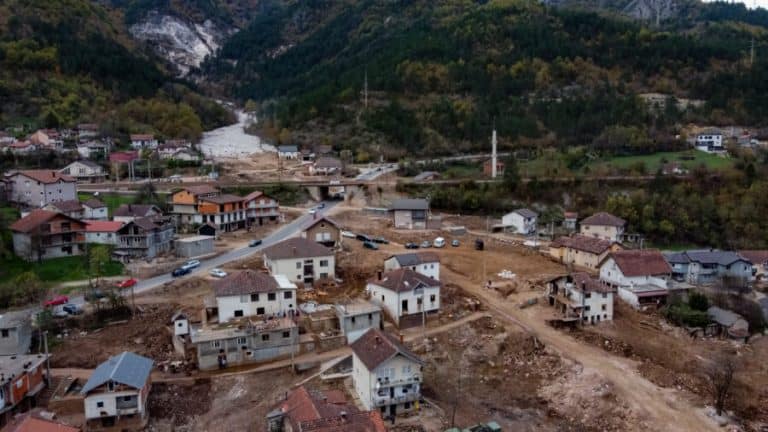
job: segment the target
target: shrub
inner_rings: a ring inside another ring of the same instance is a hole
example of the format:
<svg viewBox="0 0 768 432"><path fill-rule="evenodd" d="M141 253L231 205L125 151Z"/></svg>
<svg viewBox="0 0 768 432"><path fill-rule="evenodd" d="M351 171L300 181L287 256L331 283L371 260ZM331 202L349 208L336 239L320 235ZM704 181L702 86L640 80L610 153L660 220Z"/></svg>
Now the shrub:
<svg viewBox="0 0 768 432"><path fill-rule="evenodd" d="M689 297L688 305L694 310L701 311L706 311L710 306L708 298L704 295L700 293L696 292L692 292Z"/></svg>

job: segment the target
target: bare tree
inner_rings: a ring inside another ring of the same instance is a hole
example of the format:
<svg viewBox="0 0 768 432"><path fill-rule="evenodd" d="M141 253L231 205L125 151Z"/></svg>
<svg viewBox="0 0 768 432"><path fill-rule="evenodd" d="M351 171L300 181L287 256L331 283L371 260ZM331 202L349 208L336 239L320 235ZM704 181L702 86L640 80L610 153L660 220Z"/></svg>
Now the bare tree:
<svg viewBox="0 0 768 432"><path fill-rule="evenodd" d="M719 352L712 360L705 372L711 394L714 400L715 408L718 415L722 415L724 409L730 393L736 368L736 361L734 355L726 352Z"/></svg>

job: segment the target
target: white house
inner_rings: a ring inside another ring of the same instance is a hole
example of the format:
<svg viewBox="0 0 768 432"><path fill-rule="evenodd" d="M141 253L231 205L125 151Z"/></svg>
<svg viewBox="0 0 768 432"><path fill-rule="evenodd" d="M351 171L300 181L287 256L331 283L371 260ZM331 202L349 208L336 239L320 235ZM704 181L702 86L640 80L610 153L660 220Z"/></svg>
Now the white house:
<svg viewBox="0 0 768 432"><path fill-rule="evenodd" d="M87 160L78 160L68 165L59 171L60 173L71 176L80 182L86 182L90 183L103 182L106 176L104 168L97 163Z"/></svg>
<svg viewBox="0 0 768 432"><path fill-rule="evenodd" d="M83 215L84 219L95 220L106 220L109 218L107 206L101 201L95 198L91 198L86 201L82 203L83 211Z"/></svg>
<svg viewBox="0 0 768 432"><path fill-rule="evenodd" d="M574 318L584 323L596 324L602 321L613 320L613 305L615 289L583 272L563 276L559 276L550 280L547 286L550 306L555 306L564 318Z"/></svg>
<svg viewBox="0 0 768 432"><path fill-rule="evenodd" d="M342 161L338 159L333 157L319 157L314 163L309 166L309 175L323 175L327 176L332 175L339 174L343 171L343 166Z"/></svg>
<svg viewBox="0 0 768 432"><path fill-rule="evenodd" d="M695 147L697 150L709 153L721 154L727 152L723 144L723 134L718 130L707 130L696 135L695 143Z"/></svg>
<svg viewBox="0 0 768 432"><path fill-rule="evenodd" d="M582 220L580 224L580 234L587 236L604 239L615 242L621 242L625 231L626 221L609 213L603 212L599 212Z"/></svg>
<svg viewBox="0 0 768 432"><path fill-rule="evenodd" d="M440 262L439 257L436 253L430 252L418 252L414 253L409 253L393 255L384 260L384 271L394 270L404 268L408 268L419 273L436 280L440 280Z"/></svg>
<svg viewBox="0 0 768 432"><path fill-rule="evenodd" d="M624 250L612 252L600 263L600 281L616 289L620 298L635 308L641 308L648 305L659 305L665 302L669 292L668 287L668 282L671 277L672 270L660 251L648 249L644 250Z"/></svg>
<svg viewBox="0 0 768 432"><path fill-rule="evenodd" d="M506 227L514 227L518 234L527 235L534 234L537 229L537 220L538 214L530 209L524 208L510 212L502 217L502 224Z"/></svg>
<svg viewBox="0 0 768 432"><path fill-rule="evenodd" d="M190 329L189 318L185 313L181 311L177 311L171 318L171 323L174 330L174 336L185 336L190 333Z"/></svg>
<svg viewBox="0 0 768 432"><path fill-rule="evenodd" d="M401 328L421 325L426 318L427 314L439 312L440 306L440 297L441 283L435 279L416 272L407 267L379 274L368 281L366 291L370 296L371 302L383 308L395 322Z"/></svg>
<svg viewBox="0 0 768 432"><path fill-rule="evenodd" d="M391 416L418 410L421 391L423 361L415 354L400 343L393 337L377 329L371 329L355 341L351 346L353 353L353 386L363 406L368 410L379 410L382 415Z"/></svg>
<svg viewBox="0 0 768 432"><path fill-rule="evenodd" d="M335 255L330 249L313 241L300 237L286 240L266 248L263 252L265 265L273 275L284 275L291 281L310 284L319 279L335 279Z"/></svg>
<svg viewBox="0 0 768 432"><path fill-rule="evenodd" d="M153 367L153 360L128 352L124 352L110 358L96 368L80 391L84 398L86 430L108 426L112 426L138 430L144 427L148 419L147 401L151 387L151 371Z"/></svg>
<svg viewBox="0 0 768 432"><path fill-rule="evenodd" d="M426 229L428 224L430 208L429 202L425 199L398 199L393 202L389 209L392 215L393 226L397 229Z"/></svg>
<svg viewBox="0 0 768 432"><path fill-rule="evenodd" d="M9 200L23 206L36 207L41 207L51 202L73 200L77 200L77 184L74 178L60 173L54 170L29 170L25 171L18 171L6 176L6 187L9 193Z"/></svg>
<svg viewBox="0 0 768 432"><path fill-rule="evenodd" d="M295 160L299 158L300 152L297 146L293 145L282 145L277 148L278 153L278 157L281 159Z"/></svg>
<svg viewBox="0 0 768 432"><path fill-rule="evenodd" d="M94 244L117 245L118 243L118 232L125 223L118 221L94 220L82 220L86 225L85 235L86 237L86 243Z"/></svg>
<svg viewBox="0 0 768 432"><path fill-rule="evenodd" d="M142 149L146 148L151 149L156 149L158 146L158 140L151 134L131 134L130 137L131 143L131 147L135 149Z"/></svg>
<svg viewBox="0 0 768 432"><path fill-rule="evenodd" d="M271 275L251 270L244 270L229 275L213 283L214 290L220 323L243 317L291 315L295 312L297 303L296 295L298 287L282 275Z"/></svg>
<svg viewBox="0 0 768 432"><path fill-rule="evenodd" d="M83 143L77 144L77 151L80 156L87 159L90 158L94 158L100 155L101 157L105 158L109 152L109 144L105 142L97 140L94 140Z"/></svg>

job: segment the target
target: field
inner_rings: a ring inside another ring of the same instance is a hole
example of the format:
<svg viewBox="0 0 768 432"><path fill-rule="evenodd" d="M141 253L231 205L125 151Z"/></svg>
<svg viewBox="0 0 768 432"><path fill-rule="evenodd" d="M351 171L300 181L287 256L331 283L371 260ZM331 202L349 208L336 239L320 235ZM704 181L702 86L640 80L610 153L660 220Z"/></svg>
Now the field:
<svg viewBox="0 0 768 432"><path fill-rule="evenodd" d="M699 151L693 151L675 152L662 152L649 155L616 157L596 162L595 165L604 164L618 168L628 169L641 163L645 164L648 173L654 174L664 163L673 162L679 163L684 167L690 170L699 166L703 165L709 169L718 170L726 169L731 167L733 163L730 159Z"/></svg>
<svg viewBox="0 0 768 432"><path fill-rule="evenodd" d="M121 205L126 204L132 204L134 201L134 195L106 194L100 194L96 198L103 202L108 208L109 214L111 215L115 209ZM94 197L93 194L80 192L77 197L83 202Z"/></svg>
<svg viewBox="0 0 768 432"><path fill-rule="evenodd" d="M44 282L63 282L83 280L88 279L86 258L82 256L64 257L45 260L41 263L31 263L14 256L13 258L0 261L0 281L8 281L22 273L30 271L34 273ZM117 276L123 274L123 265L118 262L111 262L105 266L103 276Z"/></svg>

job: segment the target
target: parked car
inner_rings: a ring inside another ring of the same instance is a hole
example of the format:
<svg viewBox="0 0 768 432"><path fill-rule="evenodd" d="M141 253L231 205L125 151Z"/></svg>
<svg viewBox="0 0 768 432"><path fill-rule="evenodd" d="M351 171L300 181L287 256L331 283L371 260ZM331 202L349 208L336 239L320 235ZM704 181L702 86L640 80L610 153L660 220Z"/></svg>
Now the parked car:
<svg viewBox="0 0 768 432"><path fill-rule="evenodd" d="M312 215L316 214L317 210L314 208L311 209L307 212Z"/></svg>
<svg viewBox="0 0 768 432"><path fill-rule="evenodd" d="M254 239L249 242L249 247L254 247L258 246L262 244L262 240L260 239Z"/></svg>
<svg viewBox="0 0 768 432"><path fill-rule="evenodd" d="M91 302L97 301L105 297L106 295L100 289L96 288L95 289L89 290L85 293L84 298L86 301Z"/></svg>
<svg viewBox="0 0 768 432"><path fill-rule="evenodd" d="M213 268L215 269L210 270L209 274L214 277L219 278L223 278L227 276L227 273L221 269L217 268Z"/></svg>
<svg viewBox="0 0 768 432"><path fill-rule="evenodd" d="M475 249L480 251L484 250L484 241L481 239L476 239L475 242Z"/></svg>
<svg viewBox="0 0 768 432"><path fill-rule="evenodd" d="M342 230L341 232L341 236L348 238L356 238L356 234L352 232Z"/></svg>
<svg viewBox="0 0 768 432"><path fill-rule="evenodd" d="M44 305L45 307L49 307L61 305L68 303L69 299L68 296L64 295L57 295L50 299L45 302Z"/></svg>
<svg viewBox="0 0 768 432"><path fill-rule="evenodd" d="M372 239L373 242L381 244L389 244L389 241L382 237L377 237Z"/></svg>
<svg viewBox="0 0 768 432"><path fill-rule="evenodd" d="M180 267L186 269L190 271L195 268L199 267L201 263L200 262L199 260L191 260L186 262Z"/></svg>
<svg viewBox="0 0 768 432"><path fill-rule="evenodd" d="M72 303L68 303L64 305L63 305L62 309L71 315L79 315L83 313L83 311L81 307L76 304Z"/></svg>
<svg viewBox="0 0 768 432"><path fill-rule="evenodd" d="M422 248L430 248L432 244L431 243L429 240L426 240L422 242L420 246Z"/></svg>
<svg viewBox="0 0 768 432"><path fill-rule="evenodd" d="M378 250L379 248L377 244L373 242L369 241L367 241L363 243L363 247L366 248L374 250Z"/></svg>
<svg viewBox="0 0 768 432"><path fill-rule="evenodd" d="M444 238L442 237L438 237L434 240L433 245L436 248L441 248L445 246L446 244L446 242Z"/></svg>
<svg viewBox="0 0 768 432"><path fill-rule="evenodd" d="M458 239L453 239L451 242L451 246L454 247L459 247L460 245L460 243Z"/></svg>
<svg viewBox="0 0 768 432"><path fill-rule="evenodd" d="M325 204L326 203L322 202L317 206L317 209L323 209L325 208Z"/></svg>
<svg viewBox="0 0 768 432"><path fill-rule="evenodd" d="M363 242L372 242L372 239L366 235L362 234L356 234L356 239Z"/></svg>
<svg viewBox="0 0 768 432"><path fill-rule="evenodd" d="M54 318L67 318L70 314L62 308L60 307L54 307L51 312Z"/></svg>
<svg viewBox="0 0 768 432"><path fill-rule="evenodd" d="M419 247L420 246L416 243L412 242L409 242L404 245L406 249L418 249Z"/></svg>
<svg viewBox="0 0 768 432"><path fill-rule="evenodd" d="M187 274L191 272L191 268L180 267L178 268L173 270L172 272L172 276L175 277L179 277Z"/></svg>
<svg viewBox="0 0 768 432"><path fill-rule="evenodd" d="M134 278L130 278L123 281L117 283L116 286L119 288L129 288L137 284L138 281Z"/></svg>

